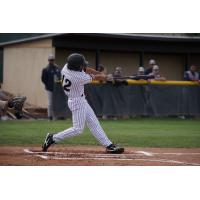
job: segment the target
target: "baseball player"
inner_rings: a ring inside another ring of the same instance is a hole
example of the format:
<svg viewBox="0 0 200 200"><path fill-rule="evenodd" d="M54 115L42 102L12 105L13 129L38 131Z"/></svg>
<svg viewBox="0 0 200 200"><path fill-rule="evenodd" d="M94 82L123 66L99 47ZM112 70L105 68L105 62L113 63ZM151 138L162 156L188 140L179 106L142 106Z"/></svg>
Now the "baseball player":
<svg viewBox="0 0 200 200"><path fill-rule="evenodd" d="M82 133L86 124L95 138L99 141L99 143L105 147L107 153L114 153L118 154L124 152L124 148L118 146L114 144L110 141L105 133L102 128L94 112L90 106L85 98L84 91L84 85L92 82L92 80L105 80L108 78L106 75L86 66L88 64L83 55L76 53L69 55L67 60L67 64L63 68L61 72L62 78L62 85L65 93L68 97L68 105L72 113L73 127L57 133L53 134L48 133L45 139L44 143L42 147L42 151L47 151L49 147L53 144L58 142L66 138L76 136Z"/></svg>

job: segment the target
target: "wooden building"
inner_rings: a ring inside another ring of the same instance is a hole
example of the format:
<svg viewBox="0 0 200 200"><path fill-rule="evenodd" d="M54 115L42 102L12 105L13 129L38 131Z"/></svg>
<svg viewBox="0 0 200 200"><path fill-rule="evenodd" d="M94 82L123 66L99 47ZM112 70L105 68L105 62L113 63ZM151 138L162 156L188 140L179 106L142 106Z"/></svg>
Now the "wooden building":
<svg viewBox="0 0 200 200"><path fill-rule="evenodd" d="M49 54L54 53L56 57L56 63L61 67L66 63L66 59L69 54L73 52L78 52L84 54L89 63L97 69L99 64L103 64L107 69L108 73L112 73L117 66L122 66L124 75L130 75L134 74L139 66L148 67L148 63L149 59L155 59L161 70L161 73L169 80L182 80L184 71L187 69L190 64L200 65L200 37L194 37L178 35L141 34L137 34L85 33L69 33L67 34L40 34L24 38L18 38L15 40L3 42L0 43L0 81L3 89L13 93L16 95L26 95L29 102L37 106L46 107L47 103L47 99L43 84L41 82L41 71L48 63L47 59Z"/></svg>

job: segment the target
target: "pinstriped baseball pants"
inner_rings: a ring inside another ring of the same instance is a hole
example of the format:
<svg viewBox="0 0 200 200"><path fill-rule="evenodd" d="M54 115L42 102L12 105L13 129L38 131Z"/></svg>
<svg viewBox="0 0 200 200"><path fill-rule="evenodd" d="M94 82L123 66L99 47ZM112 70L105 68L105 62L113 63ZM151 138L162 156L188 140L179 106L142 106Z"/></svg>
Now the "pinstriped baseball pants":
<svg viewBox="0 0 200 200"><path fill-rule="evenodd" d="M99 143L106 147L107 146L108 146L112 143L108 138L102 128L94 112L84 97L79 97L81 98L69 98L68 103L68 105L71 111L72 111L72 115L73 127L70 128L58 133L53 135L54 142L58 142L66 138L72 137L78 135L82 133L86 124L95 138L99 141Z"/></svg>

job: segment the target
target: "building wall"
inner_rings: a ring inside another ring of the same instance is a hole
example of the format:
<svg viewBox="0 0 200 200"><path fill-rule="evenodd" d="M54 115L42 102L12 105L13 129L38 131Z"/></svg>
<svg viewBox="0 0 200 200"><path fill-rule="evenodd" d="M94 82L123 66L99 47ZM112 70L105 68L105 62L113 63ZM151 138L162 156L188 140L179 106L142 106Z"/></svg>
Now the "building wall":
<svg viewBox="0 0 200 200"><path fill-rule="evenodd" d="M115 69L117 66L121 66L123 69L123 71L124 75L128 75L133 74L136 72L139 65L139 54L133 53L114 52L102 51L101 50L99 60L99 64L101 64L105 67L106 67L108 73L112 73ZM77 53L82 53L91 65L95 67L96 63L96 53L95 51L77 50L59 49L56 49L56 61L59 66L63 66L66 63L67 57L70 53L79 52Z"/></svg>
<svg viewBox="0 0 200 200"><path fill-rule="evenodd" d="M56 63L61 67L65 66L64 65L67 61L67 57L72 53L79 53L83 54L88 62L93 66L95 66L96 55L95 51L80 50L76 50L64 49L56 48Z"/></svg>
<svg viewBox="0 0 200 200"><path fill-rule="evenodd" d="M123 75L132 75L136 73L137 69L139 66L139 54L135 53L121 52L111 52L104 51L100 52L100 63L107 68L107 73L113 73L116 67L120 66L123 70Z"/></svg>
<svg viewBox="0 0 200 200"><path fill-rule="evenodd" d="M181 54L170 54L164 53L166 54L156 53L145 53L144 56L144 67L147 68L149 59L155 59L160 67L161 74L167 78L169 80L182 80L183 78L184 69L185 65L185 55ZM139 53L121 52L100 51L99 59L99 63L103 65L107 69L107 73L113 73L113 72L117 66L121 66L123 69L123 73L125 76L128 75L132 75L136 73L137 69L139 66L140 57ZM63 66L66 63L67 57L70 53L78 52L84 54L86 58L89 62L91 65L95 66L95 63L96 55L95 51L78 50L60 49L56 49L56 61L59 66ZM192 60L198 60L198 56L194 56Z"/></svg>
<svg viewBox="0 0 200 200"><path fill-rule="evenodd" d="M160 66L160 70L161 74L169 80L183 80L184 69L185 65L185 59L184 55L178 54L160 54L158 53L152 54L145 53L144 56L144 64L145 68L148 68L148 65L149 59L155 59L157 64L158 65Z"/></svg>
<svg viewBox="0 0 200 200"><path fill-rule="evenodd" d="M193 64L197 66L200 71L200 54L191 54L190 59L190 64Z"/></svg>
<svg viewBox="0 0 200 200"><path fill-rule="evenodd" d="M4 48L3 79L3 83L2 88L16 95L23 95L27 96L28 100L27 101L35 105L43 107L47 107L47 98L45 90L43 85L41 82L41 71L48 64L47 58L50 53L56 53L56 60L57 64L61 67L65 64L67 58L70 53L77 52L84 54L86 58L91 65L95 66L96 52L91 50L74 50L59 48L54 49L52 46L52 39L43 39L39 40L7 46ZM107 73L112 73L117 66L121 66L123 69L123 75L130 75L135 74L139 65L140 56L139 53L121 52L100 51L99 63L104 65L107 69ZM161 73L169 80L182 80L184 71L185 59L185 55L178 54L144 53L144 66L147 67L148 65L148 61L152 58L156 60L161 69ZM195 55L190 59L199 64L199 55Z"/></svg>
<svg viewBox="0 0 200 200"><path fill-rule="evenodd" d="M51 39L45 39L39 41L23 43L7 46L4 49L4 64L3 89L8 91L16 95L23 95L27 96L27 101L34 105L45 107L47 106L47 98L45 90L43 85L41 82L41 73L42 69L46 66L48 62L47 60L50 53L54 53L54 48L52 48L52 43Z"/></svg>

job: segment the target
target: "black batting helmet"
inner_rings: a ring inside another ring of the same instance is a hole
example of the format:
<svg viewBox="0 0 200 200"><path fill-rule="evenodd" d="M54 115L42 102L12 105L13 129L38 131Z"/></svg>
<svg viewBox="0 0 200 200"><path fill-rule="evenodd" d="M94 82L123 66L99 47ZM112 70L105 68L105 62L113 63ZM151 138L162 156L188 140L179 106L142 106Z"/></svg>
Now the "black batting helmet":
<svg viewBox="0 0 200 200"><path fill-rule="evenodd" d="M85 58L82 54L74 53L72 54L70 54L67 59L68 67L68 69L76 71L81 71L82 69L82 67L86 67L88 63L85 59Z"/></svg>

